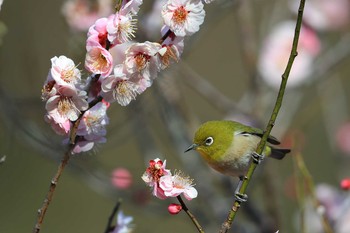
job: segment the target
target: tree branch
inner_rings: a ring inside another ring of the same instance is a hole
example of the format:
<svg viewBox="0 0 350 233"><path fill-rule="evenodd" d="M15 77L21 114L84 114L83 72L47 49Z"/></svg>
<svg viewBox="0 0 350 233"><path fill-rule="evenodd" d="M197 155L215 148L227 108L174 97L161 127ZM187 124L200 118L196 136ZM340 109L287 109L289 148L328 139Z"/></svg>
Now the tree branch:
<svg viewBox="0 0 350 233"><path fill-rule="evenodd" d="M305 0L300 0L300 2L297 19L293 41L292 47L288 62L284 72L282 75L282 79L276 102L269 121L264 132L264 133L256 150L256 153L260 155L263 153L267 139L271 132L282 104L288 78L294 61L297 54L297 49L301 27L304 8ZM228 214L227 218L220 229L220 233L226 233L230 228L236 215L236 214L240 207L240 202L236 199ZM240 189L238 192L244 194L255 170L258 164L252 161L251 162L248 171Z"/></svg>

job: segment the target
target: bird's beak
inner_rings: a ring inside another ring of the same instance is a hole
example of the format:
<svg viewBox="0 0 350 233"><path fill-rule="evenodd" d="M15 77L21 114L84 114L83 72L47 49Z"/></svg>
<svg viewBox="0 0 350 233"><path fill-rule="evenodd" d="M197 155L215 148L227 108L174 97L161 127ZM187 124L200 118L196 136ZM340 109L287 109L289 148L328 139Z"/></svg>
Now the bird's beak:
<svg viewBox="0 0 350 233"><path fill-rule="evenodd" d="M190 146L184 151L185 153L191 150L195 150L198 146L197 144L193 144Z"/></svg>

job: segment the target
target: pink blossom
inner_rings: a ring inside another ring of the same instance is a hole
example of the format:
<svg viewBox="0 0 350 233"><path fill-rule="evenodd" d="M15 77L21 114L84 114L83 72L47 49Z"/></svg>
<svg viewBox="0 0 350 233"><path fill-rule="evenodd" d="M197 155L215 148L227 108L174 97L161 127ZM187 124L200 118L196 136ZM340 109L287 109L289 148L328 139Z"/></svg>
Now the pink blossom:
<svg viewBox="0 0 350 233"><path fill-rule="evenodd" d="M86 48L87 48L87 52L85 60L85 68L92 73L97 74L101 74L102 77L107 77L112 72L113 68L113 60L112 56L109 52L109 51L102 47L99 43L94 40L90 39L90 41L88 38Z"/></svg>
<svg viewBox="0 0 350 233"><path fill-rule="evenodd" d="M180 204L172 203L168 206L168 211L170 214L175 215L177 214L182 210L182 206Z"/></svg>
<svg viewBox="0 0 350 233"><path fill-rule="evenodd" d="M126 75L123 70L123 65L117 65L114 69L114 75L109 76L102 81L101 90L102 90L101 94L104 99L108 102L113 103L111 102L117 101L120 105L125 106L129 104L133 100L134 100L139 93L138 89L139 89L138 85L131 81L129 79Z"/></svg>
<svg viewBox="0 0 350 233"><path fill-rule="evenodd" d="M89 39L90 40L94 40L94 41L99 43L103 48L106 48L107 44L107 37L108 33L106 28L108 20L107 18L99 18L95 23L95 24L90 27L87 35Z"/></svg>
<svg viewBox="0 0 350 233"><path fill-rule="evenodd" d="M50 71L52 79L59 85L74 85L79 83L81 79L81 74L79 70L76 66L73 61L65 56L61 55L63 56L58 57L56 56L51 59L51 67Z"/></svg>
<svg viewBox="0 0 350 233"><path fill-rule="evenodd" d="M258 63L258 69L262 77L267 83L273 87L278 88L280 84L282 75L286 67L291 50L295 26L295 22L289 21L278 24L265 40L261 51ZM306 81L313 70L313 62L320 50L320 41L314 31L308 28L302 27L299 39L298 51L298 55L294 62L288 81L287 87L295 87Z"/></svg>
<svg viewBox="0 0 350 233"><path fill-rule="evenodd" d="M193 181L190 177L183 174L182 172L178 171L173 176L169 175L167 175L160 177L159 183L159 187L164 191L164 195L168 197L174 197L178 196L183 193L185 198L189 200L196 198L198 194L197 190L193 187Z"/></svg>
<svg viewBox="0 0 350 233"><path fill-rule="evenodd" d="M54 81L53 79L50 72L49 71L48 77L43 86L41 93L41 99L44 101L46 101L51 97L55 95L56 95L57 91L57 87L55 79Z"/></svg>
<svg viewBox="0 0 350 233"><path fill-rule="evenodd" d="M162 161L158 158L154 160L150 160L149 165L149 166L146 170L142 176L143 181L150 187L153 188L153 195L161 199L163 199L168 198L164 195L164 191L159 187L159 181L162 176L171 175L170 170L166 169L165 170L166 164L166 160Z"/></svg>
<svg viewBox="0 0 350 233"><path fill-rule="evenodd" d="M124 64L128 73L133 77L135 81L139 82L147 87L148 87L152 84L151 80L155 79L157 76L157 72L159 72L161 64L159 59L158 52L161 48L160 44L147 41L143 43L134 43L127 49L126 54L126 58Z"/></svg>
<svg viewBox="0 0 350 233"><path fill-rule="evenodd" d="M174 36L176 35L172 34L166 38L163 42L162 45L162 49L159 50L159 52L161 63L161 69L163 69L167 68L170 64L172 61L178 62L183 51L184 45L184 38L182 37ZM164 27L162 30L162 35L166 34L165 33L168 29L168 27Z"/></svg>
<svg viewBox="0 0 350 233"><path fill-rule="evenodd" d="M120 13L125 15L131 13L135 15L137 14L140 8L140 6L143 2L143 0L123 0L121 5L122 5L121 9L119 11Z"/></svg>
<svg viewBox="0 0 350 233"><path fill-rule="evenodd" d="M107 25L108 36L108 40L114 45L124 43L130 41L135 35L136 25L136 21L137 20L133 19L133 14L129 13L124 15L119 12L113 15L115 16L109 17Z"/></svg>
<svg viewBox="0 0 350 233"><path fill-rule="evenodd" d="M113 11L111 7L112 1L110 0L97 0L96 4L92 4L87 0L69 0L64 3L62 8L62 12L65 17L68 24L73 30L80 31L86 31L99 17L104 16L109 14Z"/></svg>
<svg viewBox="0 0 350 233"><path fill-rule="evenodd" d="M44 120L51 125L52 129L59 135L68 135L69 132L71 127L71 123L68 119L65 121L61 123L57 123L51 115L46 114L44 117Z"/></svg>
<svg viewBox="0 0 350 233"><path fill-rule="evenodd" d="M79 124L77 132L77 135L82 136L94 135L98 137L101 137L106 135L106 131L105 127L109 122L109 120L106 113L107 109L107 105L102 102L100 102L88 110L83 113L82 119Z"/></svg>
<svg viewBox="0 0 350 233"><path fill-rule="evenodd" d="M203 23L205 15L204 6L201 0L168 0L168 2L163 6L162 13L165 25L169 26L170 30L175 33L176 36L184 36L193 34L199 30L199 26Z"/></svg>
<svg viewBox="0 0 350 233"><path fill-rule="evenodd" d="M46 109L51 118L58 124L64 124L68 120L73 121L77 120L81 112L88 108L88 104L86 100L86 93L78 91L74 88L69 86L61 86L58 90L57 94L53 96L48 99L46 105Z"/></svg>

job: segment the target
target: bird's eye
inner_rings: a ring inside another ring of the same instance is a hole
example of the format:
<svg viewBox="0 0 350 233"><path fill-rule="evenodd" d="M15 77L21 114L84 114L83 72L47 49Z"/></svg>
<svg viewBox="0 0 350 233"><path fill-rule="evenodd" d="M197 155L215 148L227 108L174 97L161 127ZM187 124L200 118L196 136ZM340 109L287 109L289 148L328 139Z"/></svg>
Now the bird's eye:
<svg viewBox="0 0 350 233"><path fill-rule="evenodd" d="M205 144L205 145L209 146L212 145L213 141L214 143L214 139L212 137L208 137L207 139L206 137Z"/></svg>

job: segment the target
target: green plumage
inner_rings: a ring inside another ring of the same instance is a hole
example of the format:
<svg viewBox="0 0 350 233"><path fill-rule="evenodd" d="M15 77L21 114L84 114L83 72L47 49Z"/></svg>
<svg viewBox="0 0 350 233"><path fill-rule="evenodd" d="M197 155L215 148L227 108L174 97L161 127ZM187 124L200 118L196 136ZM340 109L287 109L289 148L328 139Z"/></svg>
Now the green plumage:
<svg viewBox="0 0 350 233"><path fill-rule="evenodd" d="M251 153L255 151L258 144L264 132L260 129L244 125L238 122L232 121L210 121L201 125L196 132L193 141L194 144L187 150L194 149L200 153L201 155L210 166L221 173L232 176L241 176L245 173L250 161ZM283 149L275 148L267 144L263 153L265 155L277 159L281 159L291 150L287 149ZM267 140L269 144L277 145L281 143L274 137L270 135Z"/></svg>

